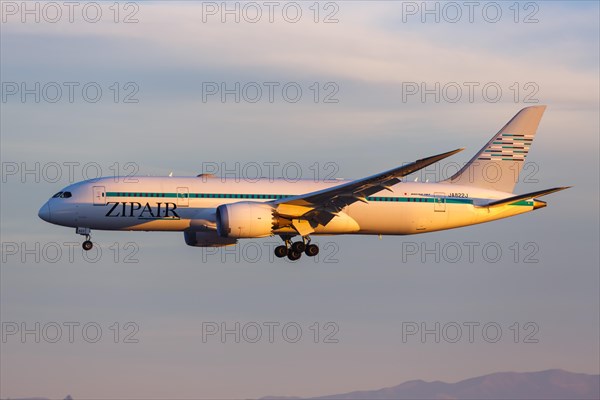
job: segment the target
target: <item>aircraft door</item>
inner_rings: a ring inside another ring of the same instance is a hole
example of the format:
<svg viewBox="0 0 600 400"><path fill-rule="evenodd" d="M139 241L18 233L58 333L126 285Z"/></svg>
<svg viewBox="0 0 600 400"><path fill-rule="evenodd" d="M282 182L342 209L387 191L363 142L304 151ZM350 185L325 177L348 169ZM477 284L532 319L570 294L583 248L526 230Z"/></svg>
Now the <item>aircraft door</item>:
<svg viewBox="0 0 600 400"><path fill-rule="evenodd" d="M189 191L187 187L178 187L177 190L177 206L180 207L188 207L189 205Z"/></svg>
<svg viewBox="0 0 600 400"><path fill-rule="evenodd" d="M445 193L439 192L435 192L434 195L434 211L437 212L445 212L446 210L446 200Z"/></svg>
<svg viewBox="0 0 600 400"><path fill-rule="evenodd" d="M105 187L103 186L93 186L93 205L98 205L102 206L106 205L106 196Z"/></svg>

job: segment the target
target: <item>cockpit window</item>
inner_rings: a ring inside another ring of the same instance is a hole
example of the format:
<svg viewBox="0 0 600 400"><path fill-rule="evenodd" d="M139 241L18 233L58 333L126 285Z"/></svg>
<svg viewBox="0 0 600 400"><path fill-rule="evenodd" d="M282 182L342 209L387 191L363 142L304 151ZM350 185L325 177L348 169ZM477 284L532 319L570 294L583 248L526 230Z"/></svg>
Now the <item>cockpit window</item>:
<svg viewBox="0 0 600 400"><path fill-rule="evenodd" d="M51 197L53 198L57 198L62 197L60 196L64 193L63 192L60 192L56 193L56 194Z"/></svg>
<svg viewBox="0 0 600 400"><path fill-rule="evenodd" d="M65 192L59 192L52 196L52 198L68 198L72 197L72 193L67 191Z"/></svg>
<svg viewBox="0 0 600 400"><path fill-rule="evenodd" d="M63 192L62 196L60 197L64 198L68 198L72 197L72 196L71 192Z"/></svg>

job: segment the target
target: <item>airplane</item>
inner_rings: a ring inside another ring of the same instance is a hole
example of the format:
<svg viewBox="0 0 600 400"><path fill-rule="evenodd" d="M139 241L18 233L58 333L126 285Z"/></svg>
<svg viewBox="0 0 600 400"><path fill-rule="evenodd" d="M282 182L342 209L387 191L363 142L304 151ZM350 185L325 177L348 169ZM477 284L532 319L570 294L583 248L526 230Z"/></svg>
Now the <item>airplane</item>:
<svg viewBox="0 0 600 400"><path fill-rule="evenodd" d="M349 234L368 235L410 235L456 228L493 221L522 214L545 207L547 203L537 198L571 187L559 187L522 194L513 192L546 106L532 106L520 110L469 162L450 178L435 183L402 181L403 177L462 151L462 148L418 160L362 179L327 182L304 180L293 182L282 179L260 179L256 181L232 181L205 174L191 177L136 177L132 180L112 177L95 178L69 185L50 198L39 210L39 218L53 224L76 228L76 233L86 237L82 245L84 250L92 249L91 230L134 231L182 231L187 245L201 247L217 247L235 245L239 239L260 238L277 235L284 243L274 249L276 257L297 260L304 254L311 257L318 254L320 248L310 240L312 236Z"/></svg>

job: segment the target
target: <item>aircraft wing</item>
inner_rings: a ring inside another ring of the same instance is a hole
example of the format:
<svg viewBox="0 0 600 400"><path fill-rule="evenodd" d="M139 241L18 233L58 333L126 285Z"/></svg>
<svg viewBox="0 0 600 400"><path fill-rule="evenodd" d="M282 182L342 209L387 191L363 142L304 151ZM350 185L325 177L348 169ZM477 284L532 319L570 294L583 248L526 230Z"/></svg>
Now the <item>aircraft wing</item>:
<svg viewBox="0 0 600 400"><path fill-rule="evenodd" d="M340 211L345 207L358 201L367 202L366 197L384 190L392 191L391 186L401 181L399 178L403 177L459 152L463 150L463 148L421 159L406 165L383 172L364 178L342 184L326 189L281 199L272 202L280 216L292 218L301 218L310 222L315 222L325 225Z"/></svg>

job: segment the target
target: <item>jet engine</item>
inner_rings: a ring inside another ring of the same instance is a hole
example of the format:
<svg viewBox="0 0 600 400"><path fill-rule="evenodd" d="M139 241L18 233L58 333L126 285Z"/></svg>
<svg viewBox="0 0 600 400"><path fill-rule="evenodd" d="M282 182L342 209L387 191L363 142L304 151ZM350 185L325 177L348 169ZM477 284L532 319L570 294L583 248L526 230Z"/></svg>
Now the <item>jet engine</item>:
<svg viewBox="0 0 600 400"><path fill-rule="evenodd" d="M216 216L216 222L218 235L223 238L260 238L272 235L274 225L276 221L273 215L274 208L269 204L254 202L238 202L236 203L220 205L217 209Z"/></svg>

